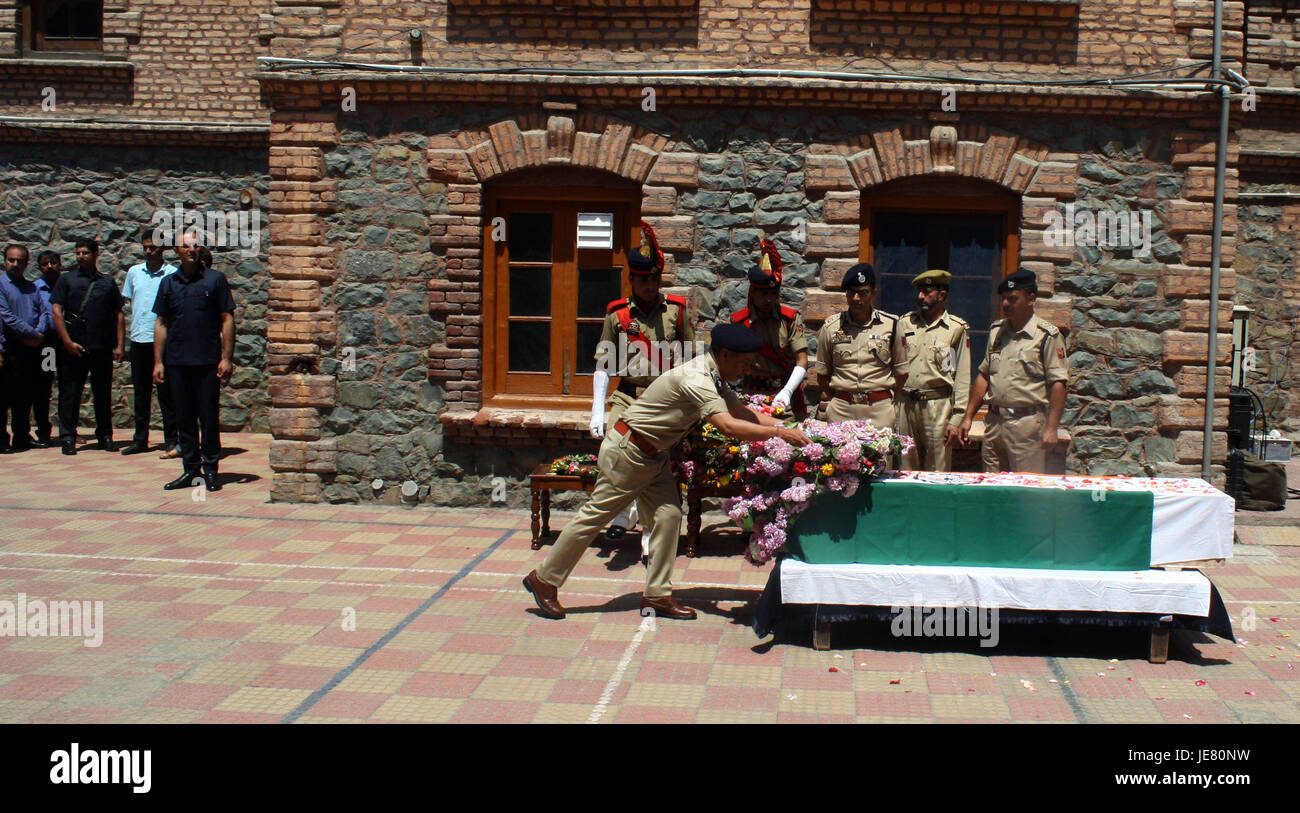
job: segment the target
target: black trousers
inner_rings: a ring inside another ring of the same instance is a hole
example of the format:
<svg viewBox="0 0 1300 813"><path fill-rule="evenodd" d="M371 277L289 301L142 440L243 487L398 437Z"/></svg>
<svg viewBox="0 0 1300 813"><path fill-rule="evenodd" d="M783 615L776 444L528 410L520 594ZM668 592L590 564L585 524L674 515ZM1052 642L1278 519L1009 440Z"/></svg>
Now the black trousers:
<svg viewBox="0 0 1300 813"><path fill-rule="evenodd" d="M165 382L170 383L175 410L179 445L186 474L194 474L201 470L216 473L221 450L219 431L219 383L216 364L195 366L167 365L164 374Z"/></svg>
<svg viewBox="0 0 1300 813"><path fill-rule="evenodd" d="M12 442L19 447L30 441L30 408L36 390L40 347L32 348L22 344L16 335L10 334L6 339L6 348L4 352L4 364L0 371L0 445L9 446L9 436L6 430L6 424L10 424L13 432Z"/></svg>
<svg viewBox="0 0 1300 813"><path fill-rule="evenodd" d="M155 386L152 376L155 359L153 342L131 342L130 357L134 397L134 433L133 442L140 445L147 445L150 422L152 396ZM165 382L156 386L157 394L162 420L165 445L169 448L177 445L178 441L174 407L171 387Z"/></svg>
<svg viewBox="0 0 1300 813"><path fill-rule="evenodd" d="M63 351L58 355L59 417L61 439L64 444L76 441L81 401L87 377L90 378L96 425L95 435L100 440L111 441L112 433L110 396L113 367L112 350L108 349L88 350L78 359Z"/></svg>
<svg viewBox="0 0 1300 813"><path fill-rule="evenodd" d="M40 348L36 384L31 407L37 438L46 441L51 440L52 430L50 415L50 405L57 366L57 348L48 342Z"/></svg>

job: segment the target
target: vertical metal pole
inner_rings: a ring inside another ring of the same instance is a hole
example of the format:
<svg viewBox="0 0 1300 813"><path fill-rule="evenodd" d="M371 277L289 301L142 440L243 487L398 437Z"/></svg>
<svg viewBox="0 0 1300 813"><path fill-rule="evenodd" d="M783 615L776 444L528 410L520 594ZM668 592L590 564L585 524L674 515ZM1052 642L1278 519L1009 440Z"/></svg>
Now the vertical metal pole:
<svg viewBox="0 0 1300 813"><path fill-rule="evenodd" d="M1218 329L1218 300L1219 296L1224 196L1230 103L1230 92L1226 86L1219 86L1220 117L1216 161L1211 267L1208 347L1202 465L1201 477L1207 481L1211 480L1211 457L1213 441L1214 411ZM1221 79L1222 11L1222 0L1215 0L1214 13L1213 63L1212 70L1214 79Z"/></svg>

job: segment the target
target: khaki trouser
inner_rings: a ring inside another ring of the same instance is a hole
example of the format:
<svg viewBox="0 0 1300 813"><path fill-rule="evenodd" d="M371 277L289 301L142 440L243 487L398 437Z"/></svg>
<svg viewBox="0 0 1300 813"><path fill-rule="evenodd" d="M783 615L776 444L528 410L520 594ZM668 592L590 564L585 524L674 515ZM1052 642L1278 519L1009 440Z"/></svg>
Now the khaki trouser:
<svg viewBox="0 0 1300 813"><path fill-rule="evenodd" d="M1046 473L1046 460L1047 450L1042 447L1041 438L1045 423L1045 412L1041 410L1019 417L1012 418L996 415L991 408L985 419L985 433L981 452L985 472L997 472L1001 471L1035 473Z"/></svg>
<svg viewBox="0 0 1300 813"><path fill-rule="evenodd" d="M606 423L606 432L610 431L621 415L636 399L616 389L608 395L607 402L606 401L608 412Z"/></svg>
<svg viewBox="0 0 1300 813"><path fill-rule="evenodd" d="M899 432L912 437L915 443L913 450L902 456L902 469L951 472L952 450L945 442L945 430L949 426L952 415L952 398L941 398L919 401L904 395L899 411Z"/></svg>
<svg viewBox="0 0 1300 813"><path fill-rule="evenodd" d="M649 537L649 562L644 596L659 597L672 595L671 576L679 539L682 513L680 491L666 451L651 458L611 427L606 434L598 455L599 475L590 499L563 529L537 572L542 580L558 588L562 586L592 541L622 510L635 501Z"/></svg>
<svg viewBox="0 0 1300 813"><path fill-rule="evenodd" d="M892 399L887 398L871 403L865 403L857 404L837 398L832 398L828 403L826 409L826 419L831 422L853 420L870 420L876 428L893 428L896 421L896 411Z"/></svg>

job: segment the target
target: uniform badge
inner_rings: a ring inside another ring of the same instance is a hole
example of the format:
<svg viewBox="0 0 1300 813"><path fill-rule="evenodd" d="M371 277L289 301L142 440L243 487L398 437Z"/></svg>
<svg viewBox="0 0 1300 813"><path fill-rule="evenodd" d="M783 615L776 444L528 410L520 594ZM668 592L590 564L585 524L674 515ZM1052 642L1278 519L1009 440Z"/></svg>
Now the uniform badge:
<svg viewBox="0 0 1300 813"><path fill-rule="evenodd" d="M1065 352L1063 348L1058 348L1057 352L1058 358L1063 359L1065 358Z"/></svg>
<svg viewBox="0 0 1300 813"><path fill-rule="evenodd" d="M640 335L641 332L638 325L634 322L627 327L626 333L630 336L635 336Z"/></svg>

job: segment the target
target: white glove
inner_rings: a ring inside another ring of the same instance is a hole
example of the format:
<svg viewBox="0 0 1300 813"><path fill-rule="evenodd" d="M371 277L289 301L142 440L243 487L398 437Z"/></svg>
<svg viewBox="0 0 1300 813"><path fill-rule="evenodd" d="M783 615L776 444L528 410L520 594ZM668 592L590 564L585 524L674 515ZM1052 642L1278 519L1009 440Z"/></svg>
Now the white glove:
<svg viewBox="0 0 1300 813"><path fill-rule="evenodd" d="M606 396L610 379L608 373L601 370L596 370L593 375L593 397L590 422L590 433L593 438L603 438L605 430L605 406Z"/></svg>
<svg viewBox="0 0 1300 813"><path fill-rule="evenodd" d="M793 394L797 389L806 375L806 368L796 365L792 371L788 380L784 387L778 393L773 400L773 405L788 406Z"/></svg>

